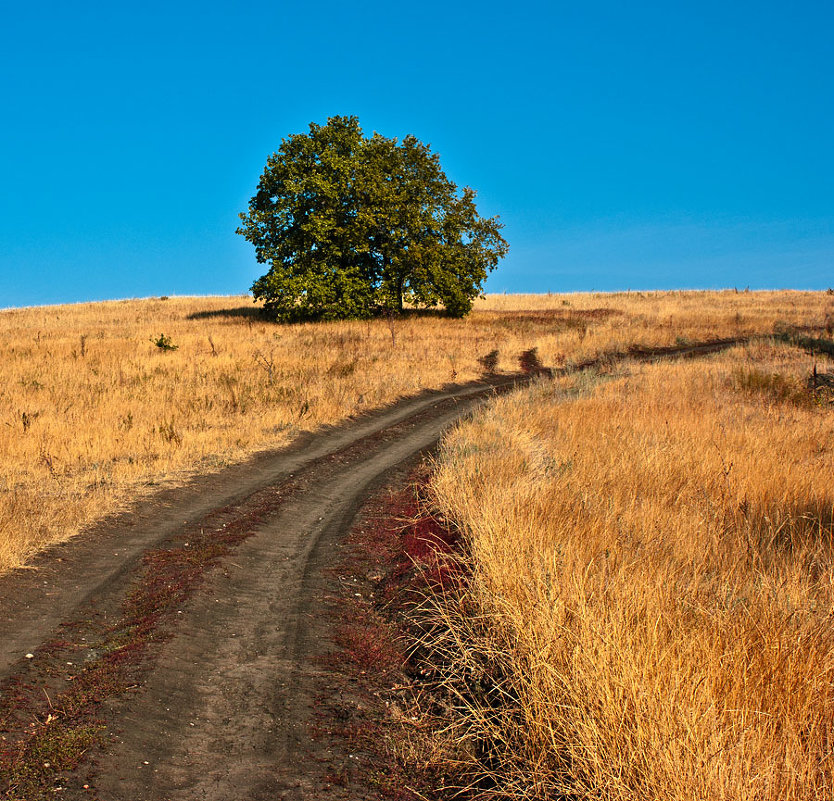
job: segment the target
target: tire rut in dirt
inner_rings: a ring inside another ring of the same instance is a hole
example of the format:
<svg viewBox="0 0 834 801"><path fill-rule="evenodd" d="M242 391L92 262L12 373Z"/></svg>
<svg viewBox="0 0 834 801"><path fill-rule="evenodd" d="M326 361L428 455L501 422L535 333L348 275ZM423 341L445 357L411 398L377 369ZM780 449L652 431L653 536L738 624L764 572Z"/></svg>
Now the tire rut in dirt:
<svg viewBox="0 0 834 801"><path fill-rule="evenodd" d="M116 702L110 714L121 732L101 762L97 789L106 799L296 799L309 798L308 768L297 757L306 747L317 667L315 657L329 647L316 639L318 610L321 604L322 576L332 562L333 545L346 530L363 499L394 469L434 445L443 431L476 403L468 399L391 433L367 452L321 470L283 505L279 512L228 557L184 611L179 634L164 646L153 671L141 691Z"/></svg>
<svg viewBox="0 0 834 801"><path fill-rule="evenodd" d="M22 658L53 636L59 625L92 602L98 605L110 603L112 597L122 592L132 573L138 571L144 552L178 534L188 525L222 508L240 503L258 490L272 486L305 469L391 427L418 415L428 413L438 403L484 397L494 390L509 389L522 379L517 376L503 376L437 391L426 392L337 427L301 436L287 448L262 453L245 462L213 474L196 476L187 486L167 489L141 501L128 512L104 520L81 537L51 548L34 558L31 570L19 571L0 578L0 681L16 670Z"/></svg>

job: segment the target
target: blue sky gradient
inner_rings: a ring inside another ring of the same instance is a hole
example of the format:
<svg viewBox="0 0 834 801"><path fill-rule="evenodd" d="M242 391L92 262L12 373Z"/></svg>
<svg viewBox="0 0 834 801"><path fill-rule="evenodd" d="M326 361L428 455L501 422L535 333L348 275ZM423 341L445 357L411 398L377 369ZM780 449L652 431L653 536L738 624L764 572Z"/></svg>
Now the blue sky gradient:
<svg viewBox="0 0 834 801"><path fill-rule="evenodd" d="M310 8L287 2L89 3L8 6L0 32L4 124L0 128L0 307L147 295L240 293L265 271L235 228L267 159L284 137L335 114L356 114L367 133L412 134L433 146L451 179L477 189L482 214L501 214L511 253L487 281L489 291L556 291L720 287L823 289L834 284L834 5L818 2L567 3L428 2L417 4L319 2Z"/></svg>

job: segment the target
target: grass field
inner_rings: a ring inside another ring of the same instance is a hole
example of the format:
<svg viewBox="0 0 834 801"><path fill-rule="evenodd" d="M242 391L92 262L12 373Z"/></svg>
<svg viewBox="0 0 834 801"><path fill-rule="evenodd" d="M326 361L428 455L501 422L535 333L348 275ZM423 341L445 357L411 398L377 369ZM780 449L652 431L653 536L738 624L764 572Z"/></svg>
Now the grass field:
<svg viewBox="0 0 834 801"><path fill-rule="evenodd" d="M723 293L641 293L487 297L464 321L413 315L397 320L281 326L260 320L247 297L149 299L0 311L0 571L23 564L37 549L72 536L102 516L126 507L139 496L200 471L214 470L262 449L284 445L300 431L336 422L428 387L475 378L483 370L478 358L498 350L497 370L516 370L518 353L536 346L544 364L558 365L636 344L653 345L763 332L785 325L832 326L834 298L823 293ZM168 341L177 349L160 348Z"/></svg>
<svg viewBox="0 0 834 801"><path fill-rule="evenodd" d="M438 610L445 622L429 639L450 694L446 759L469 779L475 798L677 799L834 799L834 597L834 388L813 387L813 364L821 372L834 370L831 360L767 339L707 359L645 365L631 364L538 382L530 388L496 400L446 438L432 486L438 505L464 531L471 580L461 596L445 598Z"/></svg>

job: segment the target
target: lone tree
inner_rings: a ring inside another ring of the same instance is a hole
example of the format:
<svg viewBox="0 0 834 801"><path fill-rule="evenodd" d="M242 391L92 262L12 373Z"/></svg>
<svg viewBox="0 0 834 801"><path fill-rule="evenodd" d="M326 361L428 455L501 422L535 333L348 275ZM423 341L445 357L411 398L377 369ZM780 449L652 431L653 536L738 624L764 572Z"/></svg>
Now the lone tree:
<svg viewBox="0 0 834 801"><path fill-rule="evenodd" d="M254 245L258 262L270 265L268 272L251 286L256 300L264 300L266 311L280 321L357 318L403 309L404 303L424 307L443 306L452 317L467 314L487 275L509 248L499 232L503 226L498 217L484 218L477 213L472 188L459 189L444 174L437 155L412 135L400 141L377 134L365 137L355 116L335 116L324 125L310 124L309 133L288 136L270 158L237 232Z"/></svg>

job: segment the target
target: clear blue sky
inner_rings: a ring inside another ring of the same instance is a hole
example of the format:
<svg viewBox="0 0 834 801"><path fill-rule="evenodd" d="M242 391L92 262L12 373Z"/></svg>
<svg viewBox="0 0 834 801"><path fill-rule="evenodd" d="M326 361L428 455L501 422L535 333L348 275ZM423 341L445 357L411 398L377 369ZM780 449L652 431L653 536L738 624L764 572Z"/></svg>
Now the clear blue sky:
<svg viewBox="0 0 834 801"><path fill-rule="evenodd" d="M234 230L266 161L283 137L336 114L357 114L366 132L416 136L432 145L453 181L476 188L482 214L500 214L512 250L486 284L489 291L557 291L728 286L822 288L834 285L834 8L830 2L550 2L257 2L5 3L0 34L0 179L0 306L137 296L244 292L264 269Z"/></svg>

